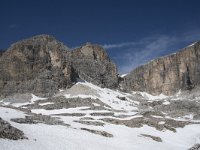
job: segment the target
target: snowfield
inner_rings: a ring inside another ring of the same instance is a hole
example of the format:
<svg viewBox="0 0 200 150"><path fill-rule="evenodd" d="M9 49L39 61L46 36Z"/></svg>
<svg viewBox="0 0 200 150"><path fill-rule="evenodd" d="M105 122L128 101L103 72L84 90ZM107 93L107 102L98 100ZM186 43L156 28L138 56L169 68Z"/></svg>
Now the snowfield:
<svg viewBox="0 0 200 150"><path fill-rule="evenodd" d="M4 120L8 122L14 127L24 132L24 135L29 139L18 140L0 139L0 150L95 150L167 150L186 150L196 144L200 143L200 124L198 119L194 120L195 113L189 112L182 112L182 109L175 114L167 110L170 106L175 107L175 100L171 101L173 98L162 95L158 96L153 96L147 93L141 92L126 93L109 89L99 87L87 82L79 82L71 88L66 90L60 90L60 92L55 95L55 99L41 98L32 94L32 98L23 103L17 101L10 103L4 100L0 101L0 117ZM22 123L12 121L13 118L26 118L26 116L35 117L36 124ZM50 124L44 119L36 118L39 117L47 117L51 121L52 118L62 122L59 124ZM60 104L64 105L62 108Z"/></svg>

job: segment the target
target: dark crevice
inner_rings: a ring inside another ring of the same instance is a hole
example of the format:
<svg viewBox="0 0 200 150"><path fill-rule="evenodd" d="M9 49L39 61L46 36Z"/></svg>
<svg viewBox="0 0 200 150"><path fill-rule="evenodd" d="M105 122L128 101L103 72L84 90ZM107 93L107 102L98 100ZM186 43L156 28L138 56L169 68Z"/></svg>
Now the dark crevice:
<svg viewBox="0 0 200 150"><path fill-rule="evenodd" d="M191 90L193 87L193 85L190 77L190 73L189 70L190 72L188 65L187 66L186 79L186 86L187 90Z"/></svg>

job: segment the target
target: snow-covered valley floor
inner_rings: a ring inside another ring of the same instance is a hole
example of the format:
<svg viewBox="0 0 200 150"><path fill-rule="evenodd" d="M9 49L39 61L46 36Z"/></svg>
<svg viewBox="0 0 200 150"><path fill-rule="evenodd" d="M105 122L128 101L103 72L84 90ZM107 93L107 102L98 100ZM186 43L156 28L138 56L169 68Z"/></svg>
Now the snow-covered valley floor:
<svg viewBox="0 0 200 150"><path fill-rule="evenodd" d="M31 94L15 98L4 99L0 101L0 118L9 123L14 127L22 131L27 139L12 140L0 138L0 150L95 150L162 150L186 150L196 144L200 144L200 117L199 113L200 103L200 98L190 99L181 97L179 92L176 96L168 97L163 95L157 96L153 96L146 93L137 92L127 93L99 87L87 82L79 82L71 88L66 90L62 90L53 97L49 98L41 98Z"/></svg>

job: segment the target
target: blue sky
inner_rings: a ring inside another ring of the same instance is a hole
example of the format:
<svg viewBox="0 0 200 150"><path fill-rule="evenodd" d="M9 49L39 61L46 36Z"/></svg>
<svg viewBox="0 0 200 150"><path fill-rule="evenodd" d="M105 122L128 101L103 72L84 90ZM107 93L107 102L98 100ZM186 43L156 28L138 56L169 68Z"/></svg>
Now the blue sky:
<svg viewBox="0 0 200 150"><path fill-rule="evenodd" d="M198 0L72 0L0 0L0 16L1 20L0 27L0 48L6 49L11 44L19 40L39 34L49 34L53 35L59 40L63 42L69 47L76 47L88 42L100 44L104 46L110 55L111 59L118 64L119 73L125 73L130 71L134 68L145 63L154 58L172 53L179 49L188 45L195 41L200 40L200 1Z"/></svg>

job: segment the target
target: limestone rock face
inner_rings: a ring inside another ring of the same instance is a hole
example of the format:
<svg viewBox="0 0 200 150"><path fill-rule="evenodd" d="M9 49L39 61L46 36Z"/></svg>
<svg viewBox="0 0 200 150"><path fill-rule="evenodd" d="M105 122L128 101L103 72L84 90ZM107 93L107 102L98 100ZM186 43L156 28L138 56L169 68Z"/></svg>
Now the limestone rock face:
<svg viewBox="0 0 200 150"><path fill-rule="evenodd" d="M117 68L115 64L111 62L111 61L104 49L101 46L97 45L93 45L89 43L87 43L87 44L83 46L72 51L71 55L72 65L74 70L78 75L80 78L87 81L103 87L114 88L118 86Z"/></svg>
<svg viewBox="0 0 200 150"><path fill-rule="evenodd" d="M8 50L4 52L0 59L0 97L4 97L12 95L18 93L33 93L37 95L46 96L51 96L60 89L65 88L71 87L76 81L77 77L92 83L98 85L111 88L117 87L118 83L117 70L115 64L111 62L108 56L105 51L102 47L97 45L87 44L75 50L71 51L62 43L58 41L53 37L48 35L41 35L26 39L13 44Z"/></svg>
<svg viewBox="0 0 200 150"><path fill-rule="evenodd" d="M185 90L190 90L196 86L200 86L200 42L196 42L196 43L183 49L175 54L170 55L165 57L159 58L152 61L147 64L137 68L125 77L122 86L125 90L143 91L156 95L163 93L167 95L170 95L175 93L179 91L180 89Z"/></svg>
<svg viewBox="0 0 200 150"><path fill-rule="evenodd" d="M67 47L61 43L57 41L54 37L47 35L39 35L26 40L20 41L12 45L4 54L0 59L0 95L5 95L3 96L11 95L14 93L24 93L28 92L34 93L38 95L43 94L47 94L51 95L60 88L66 87L71 85L71 76L72 74L71 69L71 65L67 61L67 57L69 52Z"/></svg>

